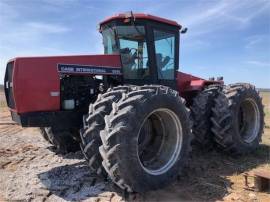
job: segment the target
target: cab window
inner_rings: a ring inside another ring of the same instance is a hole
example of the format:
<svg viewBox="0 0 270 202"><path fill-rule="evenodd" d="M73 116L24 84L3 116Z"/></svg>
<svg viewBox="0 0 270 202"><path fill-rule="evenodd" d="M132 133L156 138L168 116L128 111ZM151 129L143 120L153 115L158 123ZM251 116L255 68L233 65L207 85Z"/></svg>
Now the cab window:
<svg viewBox="0 0 270 202"><path fill-rule="evenodd" d="M115 33L114 29L109 26L107 26L102 32L103 37L104 53L107 54L111 54L118 53L118 49L119 50L117 46L115 35Z"/></svg>
<svg viewBox="0 0 270 202"><path fill-rule="evenodd" d="M157 30L154 30L154 42L155 46L156 60L158 76L159 79L172 80L174 79L175 69L175 34Z"/></svg>
<svg viewBox="0 0 270 202"><path fill-rule="evenodd" d="M123 66L123 72L125 79L144 79L149 75L148 56L146 40L145 31L144 26L117 26L117 35L119 39L120 50L121 58Z"/></svg>

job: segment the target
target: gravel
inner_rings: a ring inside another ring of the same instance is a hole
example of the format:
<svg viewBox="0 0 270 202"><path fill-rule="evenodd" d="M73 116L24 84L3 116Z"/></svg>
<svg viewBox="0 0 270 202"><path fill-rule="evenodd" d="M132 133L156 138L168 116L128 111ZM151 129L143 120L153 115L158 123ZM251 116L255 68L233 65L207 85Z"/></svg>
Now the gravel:
<svg viewBox="0 0 270 202"><path fill-rule="evenodd" d="M115 193L113 193L110 183L106 182L90 172L88 167L83 159L81 152L67 154L63 156L54 154L52 147L44 140L36 129L28 128L23 130L17 126L17 131L12 130L14 134L10 134L9 126L4 128L0 128L1 132L0 139L0 176L1 198L13 201L100 201L112 200L112 195L116 195L117 201L121 201L122 197Z"/></svg>

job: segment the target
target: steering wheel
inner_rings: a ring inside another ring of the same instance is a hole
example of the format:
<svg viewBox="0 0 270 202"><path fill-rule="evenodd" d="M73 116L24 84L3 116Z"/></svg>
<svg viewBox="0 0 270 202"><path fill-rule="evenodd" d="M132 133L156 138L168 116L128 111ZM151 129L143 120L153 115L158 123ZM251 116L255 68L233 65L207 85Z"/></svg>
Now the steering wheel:
<svg viewBox="0 0 270 202"><path fill-rule="evenodd" d="M129 51L132 57L133 57L137 58L138 56L138 49L134 48L130 48Z"/></svg>
<svg viewBox="0 0 270 202"><path fill-rule="evenodd" d="M124 63L128 66L130 67L128 68L132 68L134 64L136 64L135 60L137 59L137 49L135 48L127 48L129 47L120 49L120 53L123 54L124 57L122 59Z"/></svg>

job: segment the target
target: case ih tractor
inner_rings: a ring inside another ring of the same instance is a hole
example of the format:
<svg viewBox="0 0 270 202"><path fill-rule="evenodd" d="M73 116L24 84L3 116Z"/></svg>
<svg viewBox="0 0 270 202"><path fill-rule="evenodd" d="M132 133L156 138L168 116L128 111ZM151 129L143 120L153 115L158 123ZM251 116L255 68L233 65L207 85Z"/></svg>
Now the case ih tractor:
<svg viewBox="0 0 270 202"><path fill-rule="evenodd" d="M207 80L178 71L179 65L179 36L186 31L177 22L145 14L135 14L130 13L115 15L100 23L100 32L103 37L104 55L66 56L40 57L21 57L10 60L7 65L5 79L5 93L13 120L25 127L39 127L44 138L56 147L58 152L64 153L78 150L80 147L92 171L109 178L121 188L129 192L142 192L163 187L174 180L185 164L190 150L191 137L194 136L195 141L205 147L213 145L233 155L247 153L258 147L263 131L264 122L262 101L253 85L240 83L224 86L222 79L211 79Z"/></svg>

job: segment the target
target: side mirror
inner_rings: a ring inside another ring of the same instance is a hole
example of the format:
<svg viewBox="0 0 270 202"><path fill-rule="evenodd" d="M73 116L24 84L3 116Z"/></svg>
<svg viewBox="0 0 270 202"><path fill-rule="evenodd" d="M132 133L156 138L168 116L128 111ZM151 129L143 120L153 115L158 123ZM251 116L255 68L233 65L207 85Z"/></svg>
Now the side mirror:
<svg viewBox="0 0 270 202"><path fill-rule="evenodd" d="M188 28L186 27L180 30L181 35L182 34L185 34L187 32Z"/></svg>

